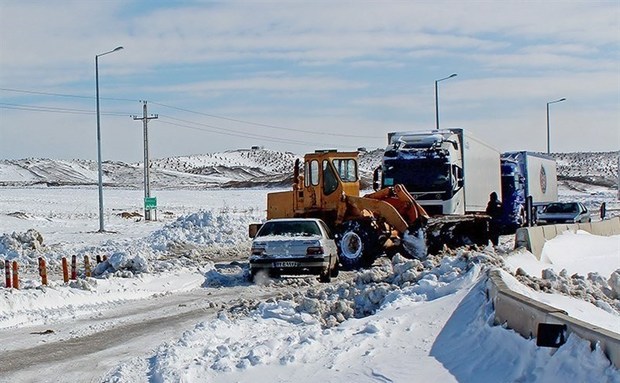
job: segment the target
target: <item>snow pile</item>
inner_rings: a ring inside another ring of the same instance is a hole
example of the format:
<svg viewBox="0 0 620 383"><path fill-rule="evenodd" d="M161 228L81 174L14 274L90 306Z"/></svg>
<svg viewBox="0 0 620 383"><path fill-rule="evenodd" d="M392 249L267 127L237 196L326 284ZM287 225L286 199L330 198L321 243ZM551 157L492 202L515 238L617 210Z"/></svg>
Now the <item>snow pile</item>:
<svg viewBox="0 0 620 383"><path fill-rule="evenodd" d="M477 265L489 258L482 254L462 250L454 257L439 255L431 256L423 262L416 259L407 259L397 254L390 263L387 259L381 259L381 265L358 273L354 281L322 287L308 289L305 293L292 293L292 299L298 312L314 315L323 327L334 327L348 319L365 317L373 314L385 304L405 295L416 301L433 300L454 292L454 282L468 273Z"/></svg>
<svg viewBox="0 0 620 383"><path fill-rule="evenodd" d="M42 255L43 245L43 237L39 232L33 229L30 229L22 233L13 232L12 234L2 234L0 237L0 254L7 260L25 259L27 261L30 259L35 259Z"/></svg>
<svg viewBox="0 0 620 383"><path fill-rule="evenodd" d="M588 273L587 276L576 274L569 276L565 268L557 274L552 268L542 270L542 278L527 275L522 269L518 269L516 275L518 281L524 285L529 287L536 291L555 293L559 292L565 295L574 297L589 302L606 311L620 316L620 269L613 272L608 279L595 272Z"/></svg>
<svg viewBox="0 0 620 383"><path fill-rule="evenodd" d="M241 381L331 381L354 381L361 382L384 381L540 381L550 382L579 381L619 381L620 377L599 348L591 351L589 343L573 336L557 351L537 347L534 340L526 339L493 323L492 305L485 296L485 279L480 273L486 266L501 263L492 252L461 250L451 257L430 256L425 262L406 259L398 255L390 262L386 259L379 265L356 274L354 280L337 285L313 284L310 279L282 279L291 286L311 286L303 292L292 289L274 300L239 300L220 312L215 320L206 321L183 333L179 340L162 345L153 355L123 363L110 373L104 381L205 381L218 382ZM412 369L410 360L417 360L422 368Z"/></svg>
<svg viewBox="0 0 620 383"><path fill-rule="evenodd" d="M435 300L455 293L464 287L472 284L479 275L481 259L489 259L484 255L479 256L464 250L456 256L442 259L438 256L430 258L423 263L418 260L409 260L398 255L391 261L384 259L382 265L357 273L355 280L337 285L313 284L310 279L288 278L289 287L311 285L307 291L291 289L278 298L265 301L239 299L220 312L216 320L198 324L194 329L185 332L179 341L161 346L151 361L150 378L160 381L200 381L218 376L226 382L226 373L249 371L252 367L269 366L294 366L298 363L313 363L323 356L322 348L342 348L346 341L337 339L355 334L360 338L385 336L384 324L351 322L346 319L369 317L390 306L400 306L404 300L409 304ZM134 376L135 369L144 364L141 360L135 360L120 366L108 377L107 381L141 380ZM207 274L209 278L219 280L211 269Z"/></svg>
<svg viewBox="0 0 620 383"><path fill-rule="evenodd" d="M530 252L514 252L507 257L505 269L511 272L519 282L535 291L553 294L561 294L588 302L612 314L620 316L620 248L620 235L608 237L593 235L584 231L572 232L568 231L545 243L540 262Z"/></svg>
<svg viewBox="0 0 620 383"><path fill-rule="evenodd" d="M599 273L603 275L608 276L620 267L620 235L606 236L602 236L594 235L583 230L579 230L575 232L568 230L560 235L546 242L541 253L541 262L551 264L560 264L571 274L577 273L590 268L594 265ZM597 250L595 254L591 251L595 246Z"/></svg>
<svg viewBox="0 0 620 383"><path fill-rule="evenodd" d="M109 240L97 246L90 245L77 248L70 244L62 243L44 247L42 235L32 228L22 233L3 234L0 238L0 259L18 261L24 277L37 278L38 257L45 257L51 272L59 275L62 256L70 261L72 256L77 255L81 275L83 271L83 256L88 256L94 265L97 256L108 259L93 266L93 276L111 276L128 277L147 272L159 272L180 267L192 267L210 264L211 260L228 257L243 258L247 255L250 240L247 234L249 223L261 221L263 213L253 209L217 208L219 209L204 210L182 216L145 237L131 240Z"/></svg>
<svg viewBox="0 0 620 383"><path fill-rule="evenodd" d="M114 253L106 260L98 264L92 273L97 276L103 276L112 274L121 271L124 271L115 275L125 277L132 277L137 274L151 271L151 268L146 258L140 254L132 254L129 252L119 251Z"/></svg>
<svg viewBox="0 0 620 383"><path fill-rule="evenodd" d="M219 211L212 210L196 212L179 218L174 222L151 234L146 240L155 251L168 252L189 257L208 255L217 257L219 255L226 254L226 250L236 249L241 244L249 244L248 229L249 223L262 221L264 215L261 211L250 209L251 210L225 208Z"/></svg>

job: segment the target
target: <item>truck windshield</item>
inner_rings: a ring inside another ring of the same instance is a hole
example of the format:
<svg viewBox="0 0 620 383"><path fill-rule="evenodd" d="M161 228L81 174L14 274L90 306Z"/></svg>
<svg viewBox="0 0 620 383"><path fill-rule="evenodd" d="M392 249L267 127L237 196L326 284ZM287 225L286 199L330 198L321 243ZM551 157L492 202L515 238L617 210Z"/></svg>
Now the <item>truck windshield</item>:
<svg viewBox="0 0 620 383"><path fill-rule="evenodd" d="M384 174L383 175L385 186L391 186L397 184L404 184L408 191L413 192L429 192L450 191L455 180L451 176L450 167L446 160L441 158L435 159L423 158L425 159L413 160L409 159L405 160L396 159L392 160L385 160Z"/></svg>

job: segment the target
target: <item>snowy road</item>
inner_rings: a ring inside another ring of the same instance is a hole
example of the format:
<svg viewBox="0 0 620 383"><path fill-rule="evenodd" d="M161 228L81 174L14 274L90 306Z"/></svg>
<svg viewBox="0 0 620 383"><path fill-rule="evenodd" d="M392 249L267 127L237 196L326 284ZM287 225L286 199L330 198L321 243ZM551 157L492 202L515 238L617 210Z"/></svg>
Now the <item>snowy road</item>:
<svg viewBox="0 0 620 383"><path fill-rule="evenodd" d="M187 329L199 322L212 318L223 308L228 308L241 300L264 300L281 292L277 287L260 287L247 285L222 288L198 288L187 292L162 295L146 299L125 301L118 303L104 305L100 308L84 308L83 313L75 312L68 318L48 319L45 324L7 328L0 330L0 343L2 347L0 354L0 381L47 381L51 382L66 381L84 381L86 377L101 376L124 359L143 354L169 340L176 339ZM38 376L35 380L31 380L33 376Z"/></svg>

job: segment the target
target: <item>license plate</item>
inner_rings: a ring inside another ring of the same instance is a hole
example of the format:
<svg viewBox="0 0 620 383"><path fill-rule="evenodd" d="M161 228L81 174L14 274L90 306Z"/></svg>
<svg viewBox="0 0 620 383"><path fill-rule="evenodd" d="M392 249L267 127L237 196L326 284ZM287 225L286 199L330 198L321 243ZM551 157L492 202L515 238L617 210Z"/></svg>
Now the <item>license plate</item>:
<svg viewBox="0 0 620 383"><path fill-rule="evenodd" d="M283 267L298 267L300 266L299 262L291 261L282 261L278 262L274 262L272 266L278 268Z"/></svg>

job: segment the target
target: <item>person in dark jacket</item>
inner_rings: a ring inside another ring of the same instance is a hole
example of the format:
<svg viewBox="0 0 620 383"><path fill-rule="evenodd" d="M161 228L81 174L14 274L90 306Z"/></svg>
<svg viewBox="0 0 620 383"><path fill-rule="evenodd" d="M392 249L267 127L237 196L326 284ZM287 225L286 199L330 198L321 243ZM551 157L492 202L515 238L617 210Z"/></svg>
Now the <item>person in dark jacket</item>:
<svg viewBox="0 0 620 383"><path fill-rule="evenodd" d="M490 195L490 200L487 205L486 209L486 213L491 217L489 224L489 233L490 239L494 246L497 246L499 242L500 224L500 220L502 213L502 202L498 198L497 192L492 192Z"/></svg>

